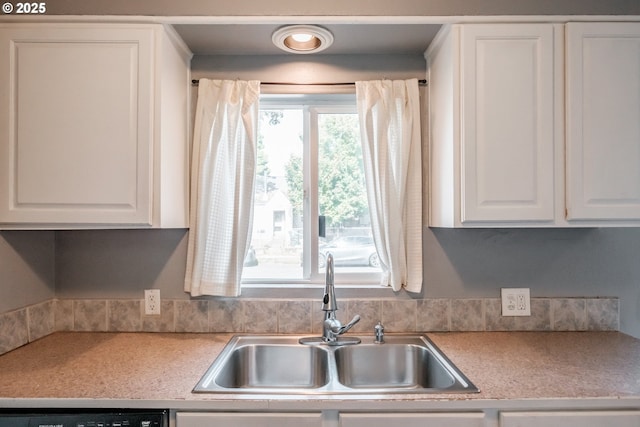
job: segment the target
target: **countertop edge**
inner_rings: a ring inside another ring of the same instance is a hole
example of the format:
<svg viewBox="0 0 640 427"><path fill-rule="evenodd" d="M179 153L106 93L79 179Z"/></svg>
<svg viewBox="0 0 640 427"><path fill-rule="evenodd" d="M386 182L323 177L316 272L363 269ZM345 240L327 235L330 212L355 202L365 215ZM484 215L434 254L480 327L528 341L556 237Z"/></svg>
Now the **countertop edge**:
<svg viewBox="0 0 640 427"><path fill-rule="evenodd" d="M499 411L554 410L640 410L640 397L573 398L489 399L471 399L465 400L443 399L403 399L403 397L378 399L352 398L304 400L298 396L289 398L280 396L274 399L247 396L239 399L200 400L106 399L47 398L0 398L0 411L7 409L103 409L168 409L174 411L245 411L254 412L259 411L274 412L283 411L310 412L332 410L359 412L374 410L378 412L437 411L482 411L495 410Z"/></svg>

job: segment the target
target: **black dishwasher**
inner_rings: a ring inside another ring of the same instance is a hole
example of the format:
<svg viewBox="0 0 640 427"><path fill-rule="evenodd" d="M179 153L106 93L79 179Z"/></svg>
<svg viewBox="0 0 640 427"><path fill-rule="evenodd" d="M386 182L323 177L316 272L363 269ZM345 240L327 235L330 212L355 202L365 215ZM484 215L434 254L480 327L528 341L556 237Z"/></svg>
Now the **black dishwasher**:
<svg viewBox="0 0 640 427"><path fill-rule="evenodd" d="M114 410L60 409L50 410L36 409L6 412L0 408L0 427L168 427L168 410Z"/></svg>

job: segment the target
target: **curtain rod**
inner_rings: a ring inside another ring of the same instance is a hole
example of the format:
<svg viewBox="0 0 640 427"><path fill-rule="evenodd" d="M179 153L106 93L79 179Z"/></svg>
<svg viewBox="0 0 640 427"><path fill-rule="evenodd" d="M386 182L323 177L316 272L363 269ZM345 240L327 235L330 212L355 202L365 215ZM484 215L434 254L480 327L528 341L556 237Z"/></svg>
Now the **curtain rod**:
<svg viewBox="0 0 640 427"><path fill-rule="evenodd" d="M278 86L276 85L289 86L351 86L355 85L355 82L329 83L297 83L289 82L291 83L283 82L260 82L261 85L271 85ZM419 85L427 85L427 79L421 79L417 81ZM199 79L192 79L192 86L197 86L199 83Z"/></svg>

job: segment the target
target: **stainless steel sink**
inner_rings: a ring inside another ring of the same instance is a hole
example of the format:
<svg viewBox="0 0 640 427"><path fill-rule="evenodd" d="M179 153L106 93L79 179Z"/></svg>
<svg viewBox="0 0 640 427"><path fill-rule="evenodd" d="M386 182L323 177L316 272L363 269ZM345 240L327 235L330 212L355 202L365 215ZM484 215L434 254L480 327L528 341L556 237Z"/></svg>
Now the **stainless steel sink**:
<svg viewBox="0 0 640 427"><path fill-rule="evenodd" d="M298 345L284 345L254 344L239 347L232 352L215 380L222 387L231 388L317 388L327 384L329 380L328 369L328 353L317 347L305 347Z"/></svg>
<svg viewBox="0 0 640 427"><path fill-rule="evenodd" d="M233 337L196 386L194 392L202 393L303 394L347 394L420 393L473 393L479 391L444 355L426 336L386 335L384 344L373 344L373 337L360 336L361 344L338 347L323 345L305 345L298 342L300 337L288 336L237 336Z"/></svg>
<svg viewBox="0 0 640 427"><path fill-rule="evenodd" d="M383 345L371 344L367 345L336 348L335 355L339 382L346 386L353 388L398 388L421 389L446 389L455 385L455 378L436 357L425 347L412 344L389 344Z"/></svg>
<svg viewBox="0 0 640 427"><path fill-rule="evenodd" d="M329 368L329 353L321 347L299 345L296 340L289 337L250 337L236 336L230 341L199 383L194 391L199 392L240 392L265 393L272 392L289 393L297 390L301 392L325 386L330 381Z"/></svg>

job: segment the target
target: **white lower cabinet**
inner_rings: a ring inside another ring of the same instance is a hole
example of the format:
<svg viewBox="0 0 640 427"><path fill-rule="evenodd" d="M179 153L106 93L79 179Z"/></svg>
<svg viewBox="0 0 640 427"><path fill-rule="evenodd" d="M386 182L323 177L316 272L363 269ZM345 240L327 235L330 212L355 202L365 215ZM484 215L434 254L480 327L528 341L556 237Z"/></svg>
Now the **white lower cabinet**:
<svg viewBox="0 0 640 427"><path fill-rule="evenodd" d="M484 414L480 412L472 413L388 413L383 414L379 413L365 414L340 414L339 419L339 427L387 427L391 426L414 427L422 427L426 426L441 427L484 427Z"/></svg>
<svg viewBox="0 0 640 427"><path fill-rule="evenodd" d="M335 411L328 411L323 418L323 413L251 413L177 412L176 417L176 427L299 427L308 427L335 426ZM416 427L430 426L437 427L484 427L484 416L483 412L458 413L342 413L338 414L338 427L387 427L391 426Z"/></svg>
<svg viewBox="0 0 640 427"><path fill-rule="evenodd" d="M282 427L322 427L322 413L245 413L181 412L176 413L176 427L269 427L273 426Z"/></svg>
<svg viewBox="0 0 640 427"><path fill-rule="evenodd" d="M486 415L499 413L494 409L485 411L453 412L403 412L341 413L337 411L330 411L307 413L294 413L276 412L272 413L212 412L176 412L176 427L337 427L387 427L391 426L414 427L485 427L489 426L510 427L538 427L542 426L559 427L640 427L640 410L635 409L623 410L602 410L506 411L500 412L498 417Z"/></svg>
<svg viewBox="0 0 640 427"><path fill-rule="evenodd" d="M536 427L540 426L585 427L636 427L640 426L640 411L630 410L632 411L564 411L542 412L504 412L500 414L500 427Z"/></svg>

